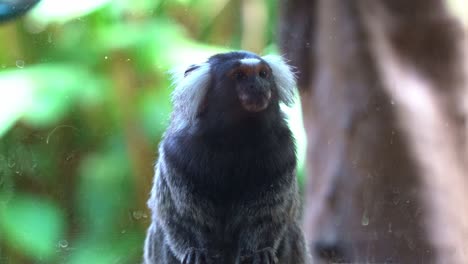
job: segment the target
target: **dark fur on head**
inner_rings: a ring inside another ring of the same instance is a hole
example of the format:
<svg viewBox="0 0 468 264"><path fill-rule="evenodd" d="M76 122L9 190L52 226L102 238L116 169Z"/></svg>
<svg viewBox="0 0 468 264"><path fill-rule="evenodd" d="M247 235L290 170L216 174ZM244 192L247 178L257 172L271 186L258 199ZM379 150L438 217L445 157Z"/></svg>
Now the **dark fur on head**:
<svg viewBox="0 0 468 264"><path fill-rule="evenodd" d="M297 222L297 189L295 175L296 157L292 136L279 106L280 102L291 104L295 82L294 75L280 57L274 56L261 57L249 52L231 52L212 56L207 62L192 66L176 75L176 86L173 97L174 109L170 125L160 146L160 153L152 195L148 204L153 211L153 221L148 233L145 249L145 263L219 263L300 264L307 262L302 232Z"/></svg>
<svg viewBox="0 0 468 264"><path fill-rule="evenodd" d="M192 65L180 71L174 71L173 78L176 85L173 95L173 99L174 111L171 126L177 130L193 126L196 122L200 120L199 115L203 113L209 99L206 97L212 97L216 96L215 94L225 97L224 101L219 97L209 103L213 104L220 101L224 104L223 110L233 111L237 111L239 105L235 100L239 99L239 95L234 93L235 88L231 89L220 89L219 85L225 85L227 80L232 80L228 85L233 85L236 78L243 78L238 73L246 74L250 67L257 60L262 69L266 69L268 75L263 78L256 76L262 81L265 88L270 89L272 93L271 98L273 107L278 102L282 102L287 105L291 105L294 99L295 77L290 67L285 63L281 57L271 55L260 57L256 54L244 51L218 54L209 58L207 62ZM245 82L254 80L246 78ZM214 87L216 83L219 87ZM261 70L256 73L260 74Z"/></svg>

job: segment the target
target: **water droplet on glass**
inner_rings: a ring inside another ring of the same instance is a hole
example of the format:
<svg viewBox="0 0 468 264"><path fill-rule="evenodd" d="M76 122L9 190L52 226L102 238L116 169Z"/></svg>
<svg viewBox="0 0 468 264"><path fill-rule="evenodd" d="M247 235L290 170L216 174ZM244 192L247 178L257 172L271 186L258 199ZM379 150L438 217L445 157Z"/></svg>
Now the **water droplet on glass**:
<svg viewBox="0 0 468 264"><path fill-rule="evenodd" d="M361 224L364 226L367 226L369 223L369 219L367 215L367 211L364 211L364 213L361 220Z"/></svg>
<svg viewBox="0 0 468 264"><path fill-rule="evenodd" d="M25 64L26 63L22 60L17 60L16 62L16 66L19 68L24 68Z"/></svg>
<svg viewBox="0 0 468 264"><path fill-rule="evenodd" d="M143 218L147 218L147 215L142 211L133 211L132 216L135 220L139 220Z"/></svg>
<svg viewBox="0 0 468 264"><path fill-rule="evenodd" d="M60 240L58 244L59 247L62 248L67 248L69 244L68 245L68 241L64 239L65 240Z"/></svg>
<svg viewBox="0 0 468 264"><path fill-rule="evenodd" d="M72 153L68 155L65 159L67 161L73 160L75 157L75 153Z"/></svg>

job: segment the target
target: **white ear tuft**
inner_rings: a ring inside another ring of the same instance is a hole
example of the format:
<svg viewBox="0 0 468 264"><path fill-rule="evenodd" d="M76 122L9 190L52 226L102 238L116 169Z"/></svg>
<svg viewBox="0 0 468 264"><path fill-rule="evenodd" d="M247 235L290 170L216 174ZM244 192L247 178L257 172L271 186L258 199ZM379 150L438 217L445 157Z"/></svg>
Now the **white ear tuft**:
<svg viewBox="0 0 468 264"><path fill-rule="evenodd" d="M192 65L188 67L175 69L172 73L172 79L175 86L172 96L172 101L174 110L181 119L179 122L193 122L195 119L200 107L209 87L211 79L210 74L210 66L207 62L202 64Z"/></svg>
<svg viewBox="0 0 468 264"><path fill-rule="evenodd" d="M269 65L272 70L275 82L278 88L279 100L288 106L291 106L294 102L294 91L296 88L296 77L292 70L292 67L287 64L281 56L273 55L267 55L261 58L266 61Z"/></svg>

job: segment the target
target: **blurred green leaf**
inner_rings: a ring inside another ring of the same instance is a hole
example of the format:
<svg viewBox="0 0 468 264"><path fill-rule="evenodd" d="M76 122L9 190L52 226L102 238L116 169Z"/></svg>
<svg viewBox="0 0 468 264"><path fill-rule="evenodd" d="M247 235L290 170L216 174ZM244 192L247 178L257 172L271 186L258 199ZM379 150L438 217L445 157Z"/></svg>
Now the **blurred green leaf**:
<svg viewBox="0 0 468 264"><path fill-rule="evenodd" d="M139 231L130 229L131 230L121 230L117 232L107 241L93 240L88 237L84 236L81 237L74 246L77 250L72 252L66 263L71 264L114 264L135 263L135 259L140 260L142 255L142 242L144 238L143 234Z"/></svg>
<svg viewBox="0 0 468 264"><path fill-rule="evenodd" d="M50 202L43 200L39 197L35 197L23 194L18 194L5 206L0 208L0 228L5 239L12 247L19 248L28 255L35 258L44 260L51 259L56 255L58 242L64 235L64 217L62 213L56 205Z"/></svg>
<svg viewBox="0 0 468 264"><path fill-rule="evenodd" d="M175 2L177 2L183 5L187 5L191 4L194 0L175 0Z"/></svg>
<svg viewBox="0 0 468 264"><path fill-rule="evenodd" d="M106 4L112 1L110 0L86 0L74 1L52 0L43 0L29 13L28 17L32 20L32 23L38 23L44 26L50 23L58 22L62 23L79 17L84 16L100 8Z"/></svg>
<svg viewBox="0 0 468 264"><path fill-rule="evenodd" d="M35 85L31 79L27 78L18 78L19 75L7 73L0 73L0 137L25 113L27 109L33 102L33 95L31 89L31 87Z"/></svg>
<svg viewBox="0 0 468 264"><path fill-rule="evenodd" d="M151 89L146 93L142 95L139 103L141 122L146 133L151 139L158 138L162 135L166 128L169 122L169 119L172 108L170 97L172 91L169 79L161 86L165 88L159 89Z"/></svg>
<svg viewBox="0 0 468 264"><path fill-rule="evenodd" d="M71 65L51 64L43 64L22 69L5 71L0 73L0 137L20 118L23 117L25 121L34 126L45 126L55 123L66 114L66 110L70 108L79 96L88 96L92 93L96 98L96 94L98 83L95 77L91 76L89 72L79 67Z"/></svg>
<svg viewBox="0 0 468 264"><path fill-rule="evenodd" d="M123 215L128 215L128 208L132 201L131 196L133 187L130 181L130 166L128 160L125 155L124 147L121 143L125 141L119 137L119 141L114 143L107 152L88 156L81 165L80 172L80 180L76 197L81 218L86 220L85 231L89 238L99 238L106 237L116 229L116 219L118 219Z"/></svg>
<svg viewBox="0 0 468 264"><path fill-rule="evenodd" d="M120 24L110 26L102 30L98 36L98 45L100 45L100 50L110 50L135 48L135 59L147 68L154 70L166 70L174 67L204 60L211 55L228 50L220 47L199 43L189 39L180 26L166 20L156 20L150 23ZM125 38L121 37L122 32L125 32Z"/></svg>

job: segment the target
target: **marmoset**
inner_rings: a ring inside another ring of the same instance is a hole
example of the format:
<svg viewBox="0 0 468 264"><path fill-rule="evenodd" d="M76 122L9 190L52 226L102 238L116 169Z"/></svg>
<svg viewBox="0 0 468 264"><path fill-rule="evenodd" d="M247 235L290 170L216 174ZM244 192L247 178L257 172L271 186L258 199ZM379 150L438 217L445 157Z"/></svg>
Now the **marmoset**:
<svg viewBox="0 0 468 264"><path fill-rule="evenodd" d="M160 144L154 183L148 204L152 212L152 221L147 233L144 251L144 264L274 264L300 264L309 263L305 242L298 218L299 204L297 182L295 175L296 163L296 151L292 135L279 104L292 105L294 96L295 75L282 57L271 55L261 57L245 50L214 55L204 63L193 65L174 75L173 110L168 128Z"/></svg>

